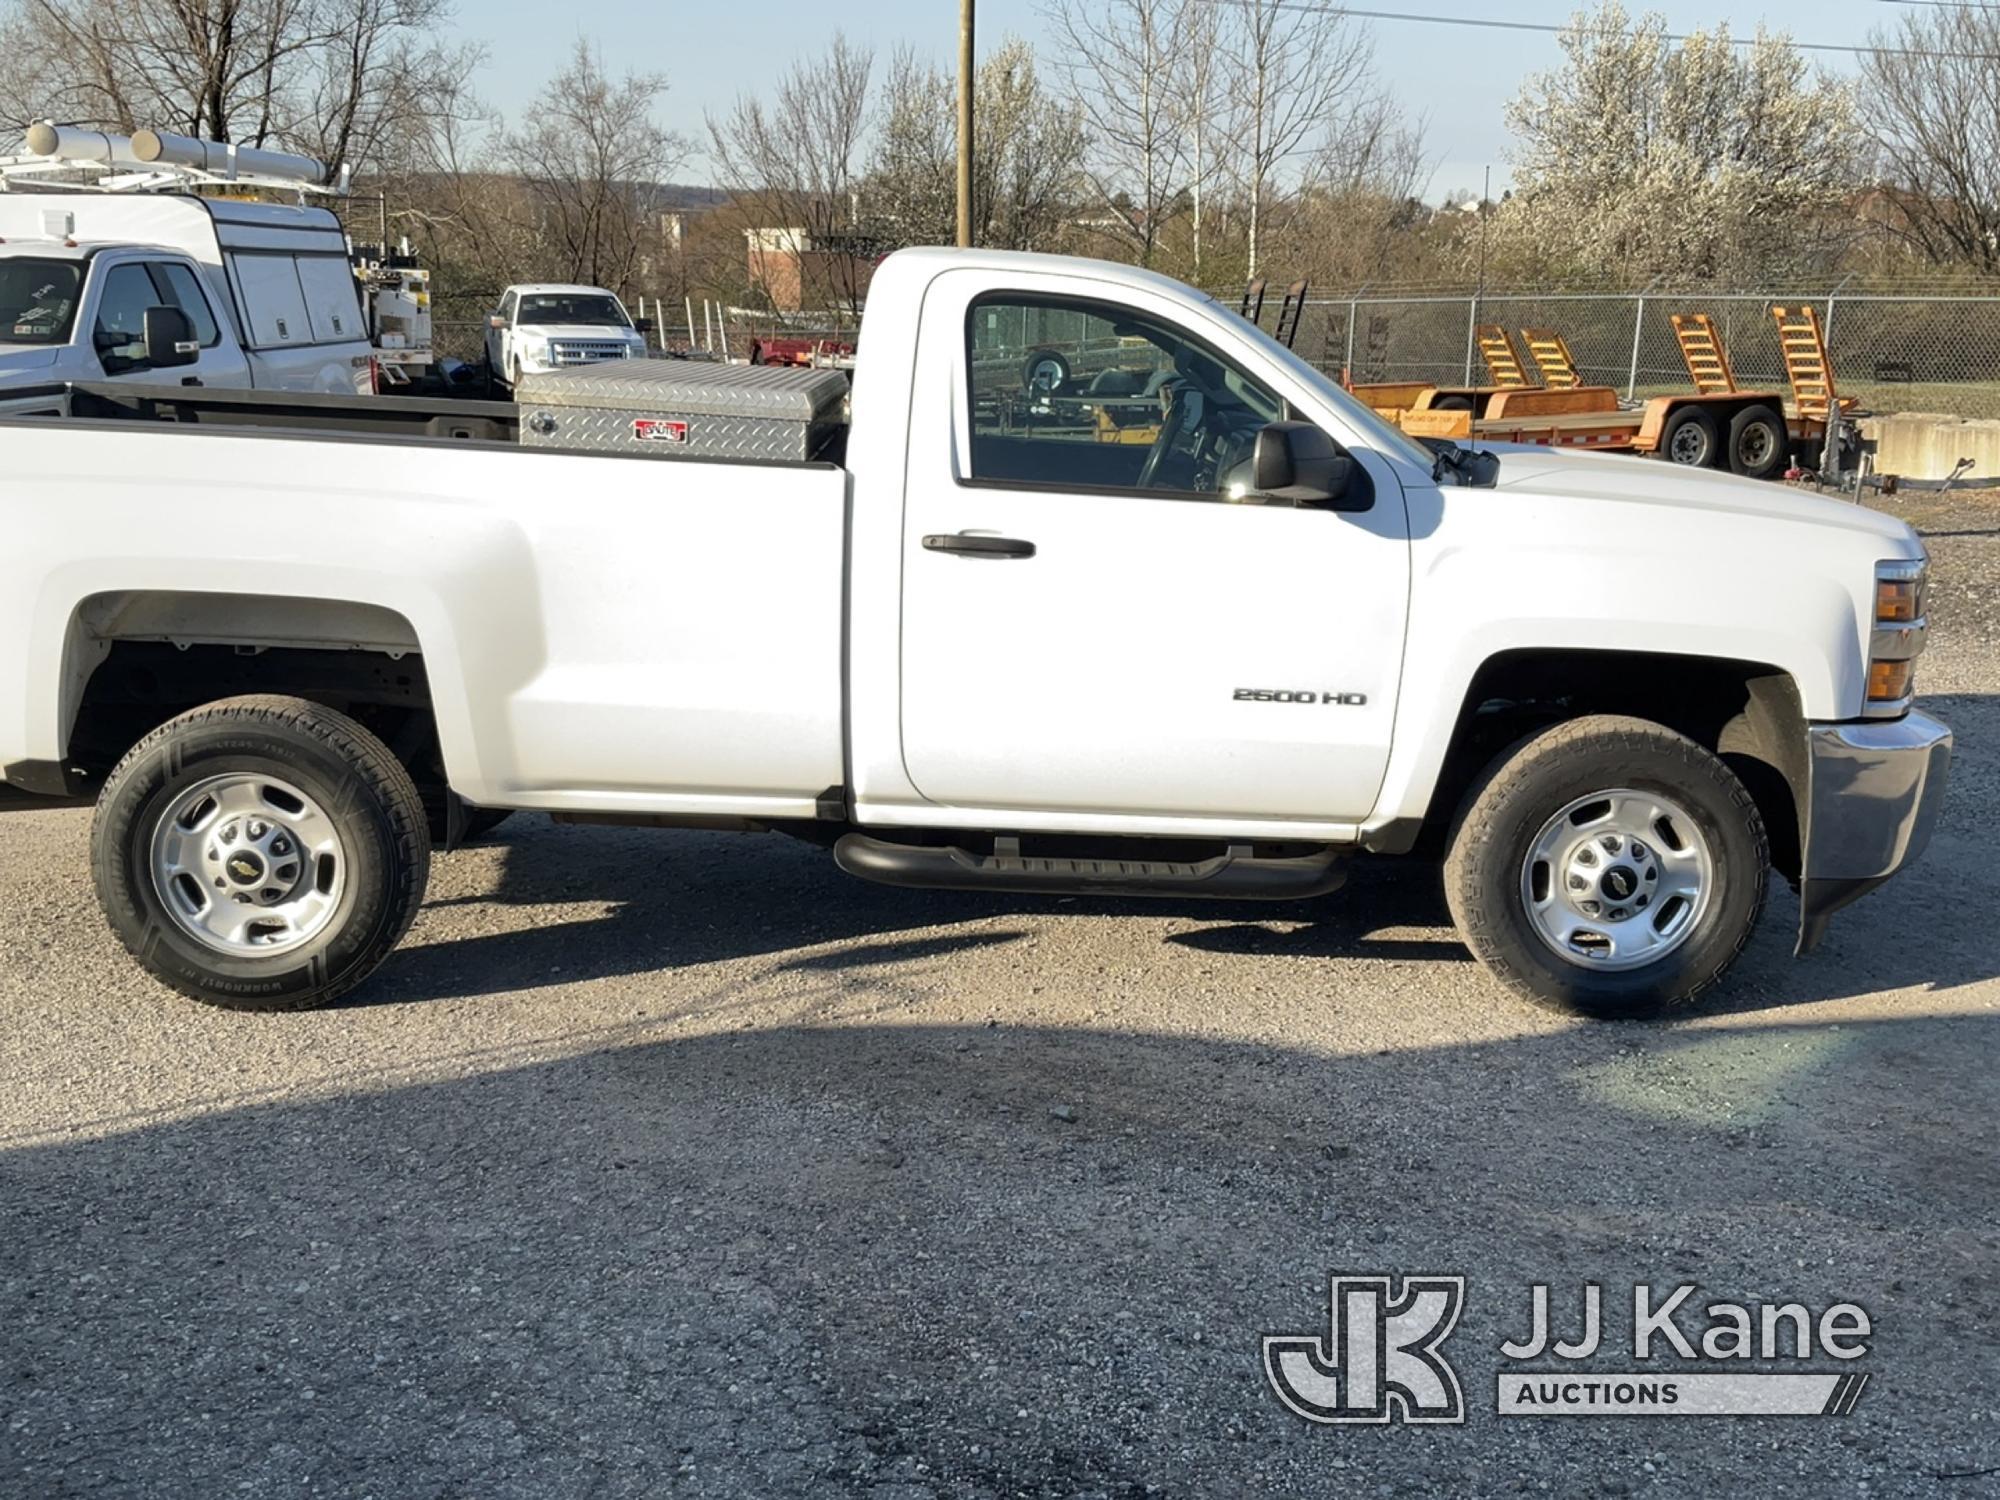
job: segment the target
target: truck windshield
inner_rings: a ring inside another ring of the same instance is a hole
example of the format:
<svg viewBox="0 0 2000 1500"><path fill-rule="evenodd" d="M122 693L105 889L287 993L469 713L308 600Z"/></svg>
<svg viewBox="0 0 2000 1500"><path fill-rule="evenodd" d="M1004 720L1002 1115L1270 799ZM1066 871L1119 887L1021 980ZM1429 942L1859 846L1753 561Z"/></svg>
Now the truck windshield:
<svg viewBox="0 0 2000 1500"><path fill-rule="evenodd" d="M626 328L630 326L626 313L612 296L564 293L527 295L522 298L518 318L520 324L562 324Z"/></svg>
<svg viewBox="0 0 2000 1500"><path fill-rule="evenodd" d="M0 260L0 344L53 345L67 343L78 303L83 266L75 261L22 258Z"/></svg>
<svg viewBox="0 0 2000 1500"><path fill-rule="evenodd" d="M1380 451L1403 458L1429 471L1436 461L1435 452L1408 436L1342 387L1338 381L1330 377L1259 327L1257 331L1273 357L1300 379L1310 384L1349 419L1357 429L1367 433ZM1209 298L1217 307L1227 307L1217 299Z"/></svg>

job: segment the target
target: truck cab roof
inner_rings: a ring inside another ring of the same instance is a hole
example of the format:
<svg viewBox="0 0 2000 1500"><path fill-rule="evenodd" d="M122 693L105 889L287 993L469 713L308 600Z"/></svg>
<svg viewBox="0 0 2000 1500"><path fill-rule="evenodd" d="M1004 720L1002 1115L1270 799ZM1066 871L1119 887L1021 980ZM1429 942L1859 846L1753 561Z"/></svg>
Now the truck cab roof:
<svg viewBox="0 0 2000 1500"><path fill-rule="evenodd" d="M127 251L150 255L186 255L184 250L162 244L133 242L117 240L61 240L46 238L0 238L0 257L33 257L45 259L70 259L83 261L108 252Z"/></svg>
<svg viewBox="0 0 2000 1500"><path fill-rule="evenodd" d="M347 256L346 240L337 218L326 208L200 197L177 193L34 192L16 189L0 193L0 242L34 241L60 248L75 240L79 256L115 244L180 250L207 264L219 264L225 251L286 252Z"/></svg>
<svg viewBox="0 0 2000 1500"><path fill-rule="evenodd" d="M548 295L581 294L615 296L607 288L582 284L555 283L526 283L511 285L505 290L522 295Z"/></svg>

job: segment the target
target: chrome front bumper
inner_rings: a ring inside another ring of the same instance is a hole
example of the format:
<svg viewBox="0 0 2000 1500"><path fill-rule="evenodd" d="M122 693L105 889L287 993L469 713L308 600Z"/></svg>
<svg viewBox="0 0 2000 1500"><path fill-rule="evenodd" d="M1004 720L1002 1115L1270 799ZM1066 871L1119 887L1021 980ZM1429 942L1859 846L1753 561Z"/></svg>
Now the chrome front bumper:
<svg viewBox="0 0 2000 1500"><path fill-rule="evenodd" d="M1918 711L1895 721L1809 725L1800 886L1801 914L1797 953L1808 953L1821 941L1832 915L1895 875L1922 852L1935 826L1948 777L1953 735L1946 725Z"/></svg>

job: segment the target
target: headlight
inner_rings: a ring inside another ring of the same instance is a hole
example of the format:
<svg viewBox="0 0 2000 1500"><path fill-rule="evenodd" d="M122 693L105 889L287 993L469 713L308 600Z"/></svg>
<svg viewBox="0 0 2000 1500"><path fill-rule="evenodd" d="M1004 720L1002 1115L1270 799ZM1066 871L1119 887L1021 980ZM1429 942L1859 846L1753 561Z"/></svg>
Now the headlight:
<svg viewBox="0 0 2000 1500"><path fill-rule="evenodd" d="M1899 559L1879 561L1875 570L1874 603L1864 714L1869 717L1894 718L1907 713L1914 695L1914 662L1924 648L1927 625L1924 609L1927 559Z"/></svg>

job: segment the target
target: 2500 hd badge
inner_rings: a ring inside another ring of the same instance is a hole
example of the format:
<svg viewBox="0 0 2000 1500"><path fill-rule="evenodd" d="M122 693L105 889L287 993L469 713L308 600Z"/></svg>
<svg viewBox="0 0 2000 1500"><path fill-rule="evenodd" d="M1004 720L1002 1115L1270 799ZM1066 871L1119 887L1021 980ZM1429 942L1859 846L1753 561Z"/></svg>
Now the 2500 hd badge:
<svg viewBox="0 0 2000 1500"><path fill-rule="evenodd" d="M1319 692L1311 690L1278 690L1254 688L1236 688L1233 695L1234 701L1335 705L1340 706L1364 706L1368 701L1367 694L1335 691Z"/></svg>

